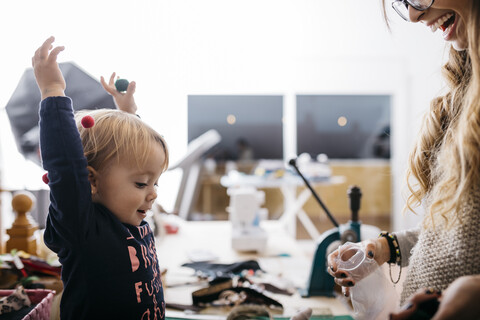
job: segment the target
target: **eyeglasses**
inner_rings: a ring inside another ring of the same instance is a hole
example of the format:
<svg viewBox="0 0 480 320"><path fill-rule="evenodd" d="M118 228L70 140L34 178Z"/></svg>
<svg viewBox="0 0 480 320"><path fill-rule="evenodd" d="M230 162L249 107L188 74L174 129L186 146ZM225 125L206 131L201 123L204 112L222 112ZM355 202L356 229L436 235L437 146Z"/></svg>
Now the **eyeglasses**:
<svg viewBox="0 0 480 320"><path fill-rule="evenodd" d="M428 9L433 5L434 1L435 0L396 0L392 2L392 6L395 11L406 21L410 21L409 12L409 6L411 6L415 9L419 11L424 11Z"/></svg>

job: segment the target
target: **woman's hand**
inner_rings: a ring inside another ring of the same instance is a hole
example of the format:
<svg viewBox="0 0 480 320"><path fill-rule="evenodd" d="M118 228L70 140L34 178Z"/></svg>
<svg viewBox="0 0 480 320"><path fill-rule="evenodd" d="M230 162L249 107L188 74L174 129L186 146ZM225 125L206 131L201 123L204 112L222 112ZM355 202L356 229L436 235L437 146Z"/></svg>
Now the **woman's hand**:
<svg viewBox="0 0 480 320"><path fill-rule="evenodd" d="M132 114L136 114L137 108L134 98L135 88L136 90L136 84L134 81L130 82L125 93L117 91L115 84L115 77L116 73L113 72L107 85L106 81L102 75L100 79L103 88L113 97L115 104L119 110Z"/></svg>
<svg viewBox="0 0 480 320"><path fill-rule="evenodd" d="M467 320L480 319L480 306L479 302L480 290L480 275L475 275L473 276L464 276L457 279L453 282L450 285L443 293L438 311L432 319L433 320L447 320L460 319Z"/></svg>
<svg viewBox="0 0 480 320"><path fill-rule="evenodd" d="M459 319L466 320L473 320L480 319L480 304L477 302L480 295L480 275L473 276L464 276L457 279L453 282L450 285L442 294L431 289L421 290L412 296L399 312L392 314L390 319L396 320L415 319L413 315L427 303L433 299L441 301L437 311L432 318L432 320L455 320Z"/></svg>
<svg viewBox="0 0 480 320"><path fill-rule="evenodd" d="M349 296L349 288L355 285L354 279L345 271L337 269L336 258L341 252L341 247L333 252L328 256L328 270L329 274L333 276L336 283L342 287L343 294L347 297ZM390 259L390 251L387 240L383 237L380 238L362 241L365 247L367 255L371 258L374 258L376 262L380 265L386 262Z"/></svg>
<svg viewBox="0 0 480 320"><path fill-rule="evenodd" d="M430 318L431 314L435 313L435 309L438 304L438 300L441 295L441 291L436 291L432 289L422 289L413 294L409 299L399 311L390 315L390 320L409 320L421 318L423 319ZM433 312L428 310L433 308Z"/></svg>
<svg viewBox="0 0 480 320"><path fill-rule="evenodd" d="M32 64L36 81L41 93L42 100L48 97L55 96L65 96L64 92L66 87L66 84L61 71L59 68L57 61L57 57L60 52L64 50L64 46L58 46L53 48L54 37L52 36L45 41L36 51L32 59Z"/></svg>

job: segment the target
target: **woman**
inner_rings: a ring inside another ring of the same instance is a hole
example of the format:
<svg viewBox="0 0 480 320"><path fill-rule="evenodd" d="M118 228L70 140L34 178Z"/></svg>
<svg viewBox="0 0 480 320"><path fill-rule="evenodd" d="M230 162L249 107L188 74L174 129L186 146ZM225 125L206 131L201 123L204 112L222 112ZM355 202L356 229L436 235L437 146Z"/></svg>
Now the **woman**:
<svg viewBox="0 0 480 320"><path fill-rule="evenodd" d="M433 319L480 319L480 305L477 300L480 293L480 237L476 235L480 230L480 0L400 0L392 2L392 7L407 21L423 23L434 32L443 32L443 38L451 45L449 60L443 68L449 91L444 95L432 100L429 112L425 116L416 144L410 155L407 182L411 193L407 200L407 207L413 210L421 203L425 208L426 213L420 228L391 234L383 233L379 238L366 241L367 251L379 264L388 263L409 267L401 298L402 311L392 315L391 319L406 319L418 310L421 302L439 299L440 305ZM339 254L338 250L329 256L329 271L335 278L336 283L342 286L345 296L349 295L348 288L356 284L349 274L336 268L335 257ZM388 4L384 3L385 11Z"/></svg>

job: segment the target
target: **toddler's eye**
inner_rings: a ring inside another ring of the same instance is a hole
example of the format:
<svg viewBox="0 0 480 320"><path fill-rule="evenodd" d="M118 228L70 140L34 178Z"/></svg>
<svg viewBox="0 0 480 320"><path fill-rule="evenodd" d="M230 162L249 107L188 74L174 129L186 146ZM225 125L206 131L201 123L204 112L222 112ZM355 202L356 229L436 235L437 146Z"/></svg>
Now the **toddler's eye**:
<svg viewBox="0 0 480 320"><path fill-rule="evenodd" d="M135 184L138 188L142 188L147 186L147 184L143 183L136 182Z"/></svg>

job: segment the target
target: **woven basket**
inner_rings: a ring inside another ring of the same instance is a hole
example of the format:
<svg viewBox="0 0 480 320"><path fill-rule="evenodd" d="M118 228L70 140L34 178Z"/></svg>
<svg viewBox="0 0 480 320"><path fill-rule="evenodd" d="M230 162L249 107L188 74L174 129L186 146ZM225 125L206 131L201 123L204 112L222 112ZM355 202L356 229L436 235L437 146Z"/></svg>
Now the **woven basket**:
<svg viewBox="0 0 480 320"><path fill-rule="evenodd" d="M55 291L51 290L41 289L25 289L25 293L26 292L32 304L37 304L22 320L49 320L51 311L52 302L55 295ZM0 290L0 297L11 295L15 290Z"/></svg>

